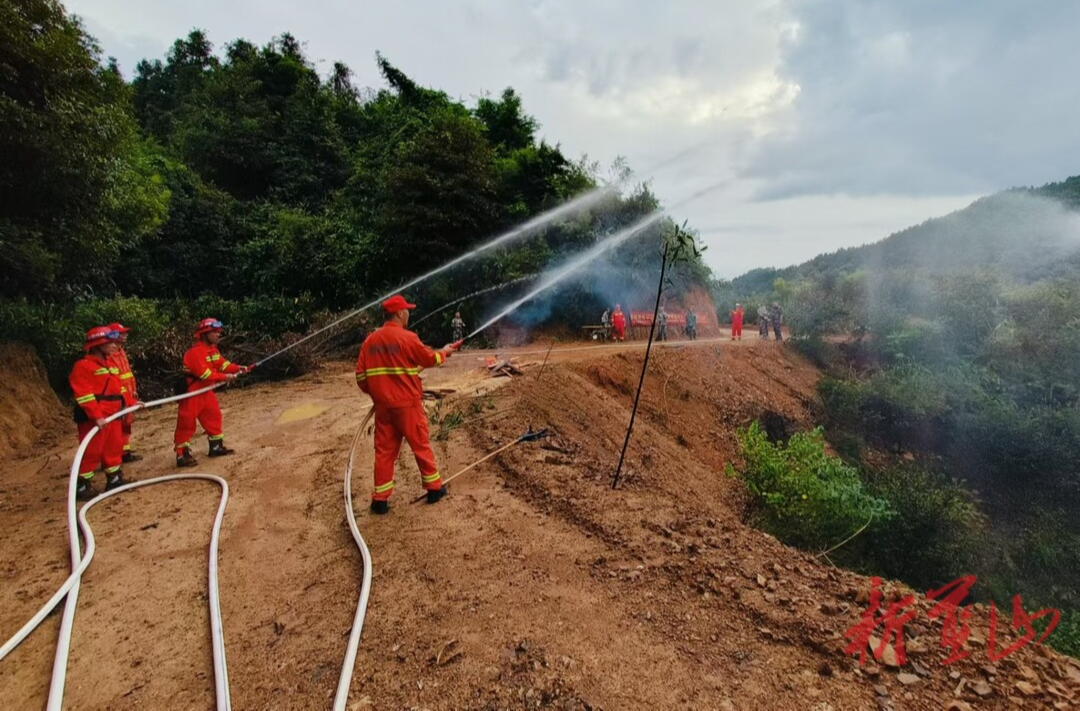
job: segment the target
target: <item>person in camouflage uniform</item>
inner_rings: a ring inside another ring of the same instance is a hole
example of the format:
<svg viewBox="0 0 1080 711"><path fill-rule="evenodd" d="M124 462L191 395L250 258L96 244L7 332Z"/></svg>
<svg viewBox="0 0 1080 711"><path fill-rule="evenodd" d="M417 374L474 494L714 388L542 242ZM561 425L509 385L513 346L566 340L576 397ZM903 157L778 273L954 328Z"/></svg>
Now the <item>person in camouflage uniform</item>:
<svg viewBox="0 0 1080 711"><path fill-rule="evenodd" d="M611 331L611 320L610 309L606 308L605 309L601 317L601 325L600 338L604 341L609 340Z"/></svg>
<svg viewBox="0 0 1080 711"><path fill-rule="evenodd" d="M759 337L762 339L768 339L769 335L770 314L769 307L764 304L760 305L757 313L759 321Z"/></svg>
<svg viewBox="0 0 1080 711"><path fill-rule="evenodd" d="M661 307L658 316L658 329L657 340L662 341L667 341L667 315L664 307Z"/></svg>
<svg viewBox="0 0 1080 711"><path fill-rule="evenodd" d="M696 340L697 316L692 307L688 309L686 317L686 324L685 329L687 338L690 340Z"/></svg>
<svg viewBox="0 0 1080 711"><path fill-rule="evenodd" d="M783 312L779 302L773 302L770 312L770 320L772 324L776 341L783 341L781 330L783 318Z"/></svg>
<svg viewBox="0 0 1080 711"><path fill-rule="evenodd" d="M453 336L452 341L456 343L464 338L464 336L466 325L461 316L460 312L456 312L451 323Z"/></svg>

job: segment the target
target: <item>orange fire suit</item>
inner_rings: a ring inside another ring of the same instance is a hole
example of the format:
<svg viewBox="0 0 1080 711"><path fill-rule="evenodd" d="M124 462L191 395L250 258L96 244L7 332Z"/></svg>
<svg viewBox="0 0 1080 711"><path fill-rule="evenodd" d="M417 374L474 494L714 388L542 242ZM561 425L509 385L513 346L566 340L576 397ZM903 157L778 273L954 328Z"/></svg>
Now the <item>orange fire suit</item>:
<svg viewBox="0 0 1080 711"><path fill-rule="evenodd" d="M375 455L373 500L388 500L394 488L394 468L403 438L408 441L421 475L423 487L428 490L441 490L442 481L429 440L428 419L422 403L423 386L419 376L421 369L441 365L449 356L448 352L434 351L423 344L417 335L394 322L387 322L364 341L359 354L356 369L356 379L360 389L371 396L375 409Z"/></svg>
<svg viewBox="0 0 1080 711"><path fill-rule="evenodd" d="M69 376L69 382L77 404L75 413L80 443L95 426L95 420L108 417L124 407L124 397L118 368L109 361L88 354L76 362ZM120 471L123 451L121 425L120 421L112 421L90 441L81 463L79 475L90 480L99 466L107 475Z"/></svg>
<svg viewBox="0 0 1080 711"><path fill-rule="evenodd" d="M184 449L190 447L190 440L196 429L196 420L201 423L210 441L223 440L222 417L217 397L212 390L180 401L174 443L178 455L182 455ZM200 340L184 354L183 368L187 381L187 392L199 391L211 384L227 380L226 375L240 372L242 368L224 358L215 346L209 345Z"/></svg>
<svg viewBox="0 0 1080 711"><path fill-rule="evenodd" d="M741 340L743 322L744 318L744 311L741 307L731 312L731 336L733 340L737 338Z"/></svg>
<svg viewBox="0 0 1080 711"><path fill-rule="evenodd" d="M615 339L619 341L623 341L625 337L625 332L626 322L624 314L621 309L617 309L612 315L612 323Z"/></svg>
<svg viewBox="0 0 1080 711"><path fill-rule="evenodd" d="M125 350L121 347L116 350L112 357L112 365L118 368L124 397L124 408L134 405L138 400L136 381ZM131 448L130 442L132 430L132 416L130 414L121 419L121 425L123 448L124 453L130 452Z"/></svg>

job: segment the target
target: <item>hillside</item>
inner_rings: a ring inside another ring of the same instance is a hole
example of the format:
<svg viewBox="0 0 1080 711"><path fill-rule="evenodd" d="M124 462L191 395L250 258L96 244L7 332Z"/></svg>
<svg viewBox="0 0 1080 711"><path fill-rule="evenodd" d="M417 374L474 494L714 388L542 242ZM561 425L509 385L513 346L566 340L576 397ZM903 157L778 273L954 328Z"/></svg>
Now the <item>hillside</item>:
<svg viewBox="0 0 1080 711"><path fill-rule="evenodd" d="M821 255L803 264L782 269L758 269L733 279L736 294L768 293L778 277L789 281L866 270L915 270L929 274L945 274L982 267L998 270L1006 276L1027 282L1045 278L1074 275L1080 259L1080 175L1037 188L1017 188L982 198L965 208L943 217L930 219L876 242Z"/></svg>
<svg viewBox="0 0 1080 711"><path fill-rule="evenodd" d="M410 456L402 456L391 516L359 518L375 560L372 600L352 687L352 708L769 709L943 709L1068 708L1080 698L1080 665L1043 648L1026 648L998 664L987 663L986 608L976 609L971 659L941 667L940 624L927 620L920 595L920 618L907 626L909 665L900 670L874 664L862 669L843 654L844 634L865 608L870 581L788 547L742 524L739 485L720 474L723 463L737 456L733 429L759 418L778 436L809 427L819 371L789 350L760 342L699 341L658 347L639 416L626 479L618 491L609 486L641 363L640 345L556 349L538 383L539 352L519 354L526 377L489 381L478 366L485 353L465 353L425 376L428 386L456 390L434 416L471 411L475 392L498 387L479 399L483 420L467 421L435 444L442 468L456 471L531 427L552 429L550 441L516 447L453 483L451 497L434 508L406 504L420 484ZM231 443L240 455L199 467L225 475L233 490L222 533L222 604L236 708L325 709L336 681L359 578L359 561L344 524L339 488L349 441L365 409L345 362L290 382L226 392L222 398ZM101 547L81 592L66 702L80 708L207 707L212 698L205 600L205 550L216 494L212 487L177 485L134 492L106 504L92 516ZM39 471L42 458L24 450L5 461L3 521L10 536L0 556L7 605L0 611L0 631L21 623L66 574L61 463ZM8 709L42 706L57 622L55 617L0 667L0 705ZM129 468L134 479L167 472L173 412L167 408L140 417L137 437L149 459ZM369 493L370 439L365 439L355 497L361 511ZM66 461L71 448L64 441L55 451Z"/></svg>
<svg viewBox="0 0 1080 711"><path fill-rule="evenodd" d="M896 520L901 549L886 557L861 551L862 565L910 580L942 581L954 578L959 566L978 574L977 600L1015 594L1061 610L1063 620L1055 644L1064 651L1080 656L1080 440L1080 318L1080 176L1040 188L1011 190L981 199L967 208L897 233L878 243L825 255L787 270L759 270L736 279L715 301L741 300L753 310L762 302L780 301L796 346L828 371L819 388L825 434L866 485L878 488L902 514Z"/></svg>

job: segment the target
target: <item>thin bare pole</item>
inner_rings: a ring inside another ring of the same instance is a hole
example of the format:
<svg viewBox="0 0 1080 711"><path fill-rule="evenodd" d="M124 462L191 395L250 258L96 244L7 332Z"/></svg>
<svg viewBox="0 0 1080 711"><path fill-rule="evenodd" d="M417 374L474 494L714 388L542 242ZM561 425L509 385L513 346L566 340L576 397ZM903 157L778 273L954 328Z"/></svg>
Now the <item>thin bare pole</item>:
<svg viewBox="0 0 1080 711"><path fill-rule="evenodd" d="M557 339L553 339L545 356L544 360L536 378L538 382L545 368L552 349Z"/></svg>
<svg viewBox="0 0 1080 711"><path fill-rule="evenodd" d="M665 242L662 259L660 276L652 323L650 327L649 336L638 388L635 398L630 420L619 461L612 483L612 490L617 487L625 457L631 437L632 431L647 370L663 288L668 258L669 244Z"/></svg>

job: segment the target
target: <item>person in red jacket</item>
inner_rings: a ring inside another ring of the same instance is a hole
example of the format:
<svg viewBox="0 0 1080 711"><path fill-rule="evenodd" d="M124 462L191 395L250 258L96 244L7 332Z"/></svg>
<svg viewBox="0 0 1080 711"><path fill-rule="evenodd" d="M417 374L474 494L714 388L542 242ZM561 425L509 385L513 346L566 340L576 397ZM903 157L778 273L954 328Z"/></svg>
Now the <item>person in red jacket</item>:
<svg viewBox="0 0 1080 711"><path fill-rule="evenodd" d="M744 316L744 310L740 303L736 303L735 308L731 313L731 340L741 340L742 329Z"/></svg>
<svg viewBox="0 0 1080 711"><path fill-rule="evenodd" d="M84 347L85 355L76 362L69 376L69 381L76 403L74 414L80 443L95 426L100 430L89 442L80 466L76 494L79 499L91 498L93 494L91 484L95 471L100 468L107 477L106 492L123 484L121 423L115 420L106 424L106 418L122 409L125 403L119 370L110 358L118 347L119 333L103 325L87 330Z"/></svg>
<svg viewBox="0 0 1080 711"><path fill-rule="evenodd" d="M126 353L125 347L130 329L118 322L108 325L109 329L118 333L119 337L117 348L112 357L113 363L119 370L119 374L125 399L125 409L139 402L136 381ZM123 448L123 462L128 463L141 460L143 458L133 451L130 443L132 430L133 416L129 414L121 419L121 425Z"/></svg>
<svg viewBox="0 0 1080 711"><path fill-rule="evenodd" d="M626 323L625 316L621 309L620 305L617 303L611 317L613 330L615 339L620 342L625 340L625 333Z"/></svg>
<svg viewBox="0 0 1080 711"><path fill-rule="evenodd" d="M423 386L419 374L422 369L441 365L461 344L460 340L437 352L425 346L414 332L406 330L410 310L416 308L399 295L395 295L382 303L385 319L384 325L367 337L361 347L356 368L356 379L360 390L372 397L375 415L375 440L374 489L370 508L374 514L386 514L389 510L388 501L394 489L394 468L403 438L408 442L416 461L429 504L437 503L448 492L441 478L429 440L428 419L422 403Z"/></svg>
<svg viewBox="0 0 1080 711"><path fill-rule="evenodd" d="M202 390L214 383L233 380L240 374L250 371L253 366L247 367L237 365L224 358L217 349L223 326L217 319L208 318L201 321L195 333L196 343L184 354L183 367L187 393ZM209 456L216 457L232 454L234 450L225 447L220 407L214 391L208 391L180 401L174 441L178 467L188 467L196 465L197 461L191 453L190 440L196 429L196 420L202 425L209 439Z"/></svg>

